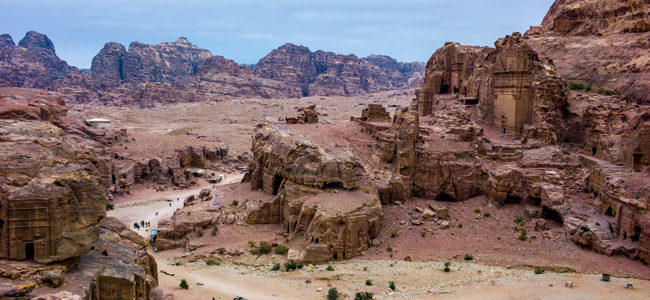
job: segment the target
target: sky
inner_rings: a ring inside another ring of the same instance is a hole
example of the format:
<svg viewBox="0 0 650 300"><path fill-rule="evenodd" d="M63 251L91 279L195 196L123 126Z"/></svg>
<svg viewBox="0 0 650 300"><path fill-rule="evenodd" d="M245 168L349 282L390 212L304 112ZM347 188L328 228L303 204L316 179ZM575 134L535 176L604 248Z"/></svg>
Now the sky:
<svg viewBox="0 0 650 300"><path fill-rule="evenodd" d="M240 63L254 64L272 50L288 42L309 47L313 52L318 49L363 57L372 54L388 55L404 62L419 61L426 62L434 51L448 41L471 45L493 46L495 40L515 31L524 32L532 25L538 25L554 0L339 0L319 1L297 0L234 0L230 1L212 0L197 1L186 0L0 0L0 33L9 33L16 43L31 29L45 34L54 42L58 56L77 68L89 68L93 57L108 42L119 42L127 47L133 41L153 44L168 41L173 41L182 36L197 46Z"/></svg>

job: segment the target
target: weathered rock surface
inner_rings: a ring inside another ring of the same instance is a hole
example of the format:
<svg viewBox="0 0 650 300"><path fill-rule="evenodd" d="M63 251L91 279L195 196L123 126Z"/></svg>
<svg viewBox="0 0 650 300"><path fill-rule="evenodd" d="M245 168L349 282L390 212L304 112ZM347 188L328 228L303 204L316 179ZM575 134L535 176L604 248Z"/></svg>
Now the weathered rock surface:
<svg viewBox="0 0 650 300"><path fill-rule="evenodd" d="M650 23L647 18L648 6L646 2L637 0L611 1L557 0L550 8L541 25L532 27L526 34L526 43L542 56L552 59L557 68L559 74L571 81L589 85L593 91L600 88L626 95L635 102L647 103L650 99L650 66L648 54L650 35Z"/></svg>
<svg viewBox="0 0 650 300"><path fill-rule="evenodd" d="M389 57L374 55L360 59L353 55L342 55L319 50L313 53L306 47L288 43L270 52L253 67L253 72L260 77L282 81L287 84L287 92L290 97L295 97L317 95L356 95L379 91L402 88L417 85L422 72L422 63L400 63Z"/></svg>
<svg viewBox="0 0 650 300"><path fill-rule="evenodd" d="M97 224L105 215L108 192L97 166L103 163L99 154L66 136L62 130L48 122L32 120L0 120L0 171L0 215L2 235L0 250L0 257L15 259L34 259L39 262L52 262L79 256L88 251L98 237L99 231Z"/></svg>

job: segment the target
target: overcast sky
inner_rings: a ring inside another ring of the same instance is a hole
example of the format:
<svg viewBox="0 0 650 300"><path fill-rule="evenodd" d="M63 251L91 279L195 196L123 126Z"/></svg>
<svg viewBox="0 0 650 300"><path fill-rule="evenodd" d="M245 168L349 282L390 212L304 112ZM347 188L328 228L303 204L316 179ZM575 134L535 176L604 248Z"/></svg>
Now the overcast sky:
<svg viewBox="0 0 650 300"><path fill-rule="evenodd" d="M333 0L326 1L290 0L234 0L230 1L210 0L200 1L182 0L0 0L0 33L9 33L17 43L29 29L46 34L54 43L58 55L72 65L84 68L89 67L93 56L109 41L120 42L126 46L133 41L152 43L175 40L184 35L194 44L240 63L255 63L271 50L289 42L309 47L313 51L319 49L362 57L372 54L385 54L402 61L427 61L433 52L447 41L456 41L464 44L492 46L496 39L516 31L524 32L529 26L539 24L553 1L547 0Z"/></svg>

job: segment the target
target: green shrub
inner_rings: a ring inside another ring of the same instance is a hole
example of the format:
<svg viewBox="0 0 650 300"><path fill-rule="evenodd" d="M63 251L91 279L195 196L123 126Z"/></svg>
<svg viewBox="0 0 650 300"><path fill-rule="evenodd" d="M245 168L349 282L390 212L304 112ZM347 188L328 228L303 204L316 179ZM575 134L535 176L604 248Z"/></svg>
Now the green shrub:
<svg viewBox="0 0 650 300"><path fill-rule="evenodd" d="M338 291L336 288L331 288L328 290L327 299L330 300L338 300L340 296L340 295Z"/></svg>
<svg viewBox="0 0 650 300"><path fill-rule="evenodd" d="M281 267L280 264L275 264L271 269L271 271L279 271Z"/></svg>
<svg viewBox="0 0 650 300"><path fill-rule="evenodd" d="M328 265L326 268L327 271L334 271L335 270L333 266L332 265Z"/></svg>
<svg viewBox="0 0 650 300"><path fill-rule="evenodd" d="M266 242L262 241L263 242L260 242L259 250L261 254L269 254L271 251L272 250L272 246Z"/></svg>
<svg viewBox="0 0 650 300"><path fill-rule="evenodd" d="M211 230L211 234L212 236L216 236L217 231L218 231L216 227L216 226Z"/></svg>
<svg viewBox="0 0 650 300"><path fill-rule="evenodd" d="M570 90L583 90L585 89L585 85L581 83L570 82L568 86Z"/></svg>
<svg viewBox="0 0 650 300"><path fill-rule="evenodd" d="M365 282L365 285L368 286L372 286L373 284L371 280L369 279L368 278Z"/></svg>
<svg viewBox="0 0 650 300"><path fill-rule="evenodd" d="M254 241L250 241L248 242L250 247L253 248L257 247L256 246L256 243Z"/></svg>
<svg viewBox="0 0 650 300"><path fill-rule="evenodd" d="M389 244L386 249L386 251L391 252L394 250L392 248Z"/></svg>
<svg viewBox="0 0 650 300"><path fill-rule="evenodd" d="M260 248L256 248L258 247L250 249L250 253L254 255L258 255L257 256L261 255L261 253Z"/></svg>
<svg viewBox="0 0 650 300"><path fill-rule="evenodd" d="M523 221L523 216L517 216L514 221L516 223L522 223Z"/></svg>
<svg viewBox="0 0 650 300"><path fill-rule="evenodd" d="M217 253L221 255L225 254L225 248L221 247L217 249Z"/></svg>
<svg viewBox="0 0 650 300"><path fill-rule="evenodd" d="M450 272L450 268L447 266L445 266L443 270L445 272Z"/></svg>
<svg viewBox="0 0 650 300"><path fill-rule="evenodd" d="M465 254L464 259L464 260L469 261L473 260L474 259L472 255L468 254Z"/></svg>
<svg viewBox="0 0 650 300"><path fill-rule="evenodd" d="M231 205L236 207L237 205L238 207L239 201L237 200L233 200L231 204Z"/></svg>
<svg viewBox="0 0 650 300"><path fill-rule="evenodd" d="M463 227L462 223L459 223L458 226L458 228L462 228Z"/></svg>
<svg viewBox="0 0 650 300"><path fill-rule="evenodd" d="M421 233L421 237L426 237L426 232L425 231L421 231L420 235Z"/></svg>
<svg viewBox="0 0 650 300"><path fill-rule="evenodd" d="M205 261L206 265L211 266L216 265L218 266L222 263L216 260L210 259L209 259Z"/></svg>
<svg viewBox="0 0 650 300"><path fill-rule="evenodd" d="M189 286L186 280L184 279L182 279L179 286L181 287L179 288L185 289L189 289Z"/></svg>
<svg viewBox="0 0 650 300"><path fill-rule="evenodd" d="M488 212L485 212L484 215L484 217L489 217L492 215Z"/></svg>
<svg viewBox="0 0 650 300"><path fill-rule="evenodd" d="M355 296L355 300L372 300L373 298L373 294L370 292L357 292Z"/></svg>
<svg viewBox="0 0 650 300"><path fill-rule="evenodd" d="M203 235L203 233L200 229L198 232L197 230L197 235L198 237L202 237Z"/></svg>
<svg viewBox="0 0 650 300"><path fill-rule="evenodd" d="M542 274L546 271L543 268L537 267L534 269L534 273L540 275L538 274Z"/></svg>
<svg viewBox="0 0 650 300"><path fill-rule="evenodd" d="M604 88L599 88L595 90L596 93L604 95L612 95L613 93L613 92Z"/></svg>
<svg viewBox="0 0 650 300"><path fill-rule="evenodd" d="M445 262L444 265L445 267L449 267L451 263L449 262Z"/></svg>
<svg viewBox="0 0 650 300"><path fill-rule="evenodd" d="M281 255L286 255L288 253L288 249L287 247L282 245L277 245L279 246L276 246L275 250L274 250L276 254Z"/></svg>
<svg viewBox="0 0 650 300"><path fill-rule="evenodd" d="M114 204L112 203L107 203L106 205L106 209L107 211L115 209L114 208Z"/></svg>
<svg viewBox="0 0 650 300"><path fill-rule="evenodd" d="M308 278L305 282L305 284L311 284L311 282Z"/></svg>
<svg viewBox="0 0 650 300"><path fill-rule="evenodd" d="M287 272L291 271L292 270L296 270L297 266L296 262L294 260L290 260L284 264L285 270Z"/></svg>
<svg viewBox="0 0 650 300"><path fill-rule="evenodd" d="M480 209L478 208L473 211L477 214L481 213L480 212Z"/></svg>
<svg viewBox="0 0 650 300"><path fill-rule="evenodd" d="M395 291L396 287L394 282L392 281L390 281L389 284L389 288L394 291Z"/></svg>
<svg viewBox="0 0 650 300"><path fill-rule="evenodd" d="M396 231L392 231L390 235L391 238L394 238L398 236L398 233Z"/></svg>
<svg viewBox="0 0 650 300"><path fill-rule="evenodd" d="M518 238L518 239L522 241L526 241L527 239L527 233L525 228L523 228L520 230L520 234Z"/></svg>

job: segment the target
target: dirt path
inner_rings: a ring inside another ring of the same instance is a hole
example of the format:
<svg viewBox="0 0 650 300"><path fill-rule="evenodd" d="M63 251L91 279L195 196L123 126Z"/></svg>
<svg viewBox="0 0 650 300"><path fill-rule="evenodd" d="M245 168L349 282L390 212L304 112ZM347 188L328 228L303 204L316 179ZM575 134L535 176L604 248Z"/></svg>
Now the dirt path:
<svg viewBox="0 0 650 300"><path fill-rule="evenodd" d="M122 199L116 199L115 209L107 212L107 216L111 216L116 218L131 228L134 223L139 223L142 219L146 222L150 222L150 228L141 228L135 231L144 237L150 237L150 229L157 228L158 221L162 219L171 217L176 210L183 207L184 199L191 195L197 195L203 189L211 187L212 185L203 183L195 187L184 190L168 191L160 193L156 193L149 191L144 191L132 194L127 196ZM241 182L244 174L227 174L226 179L217 185L223 185Z"/></svg>

